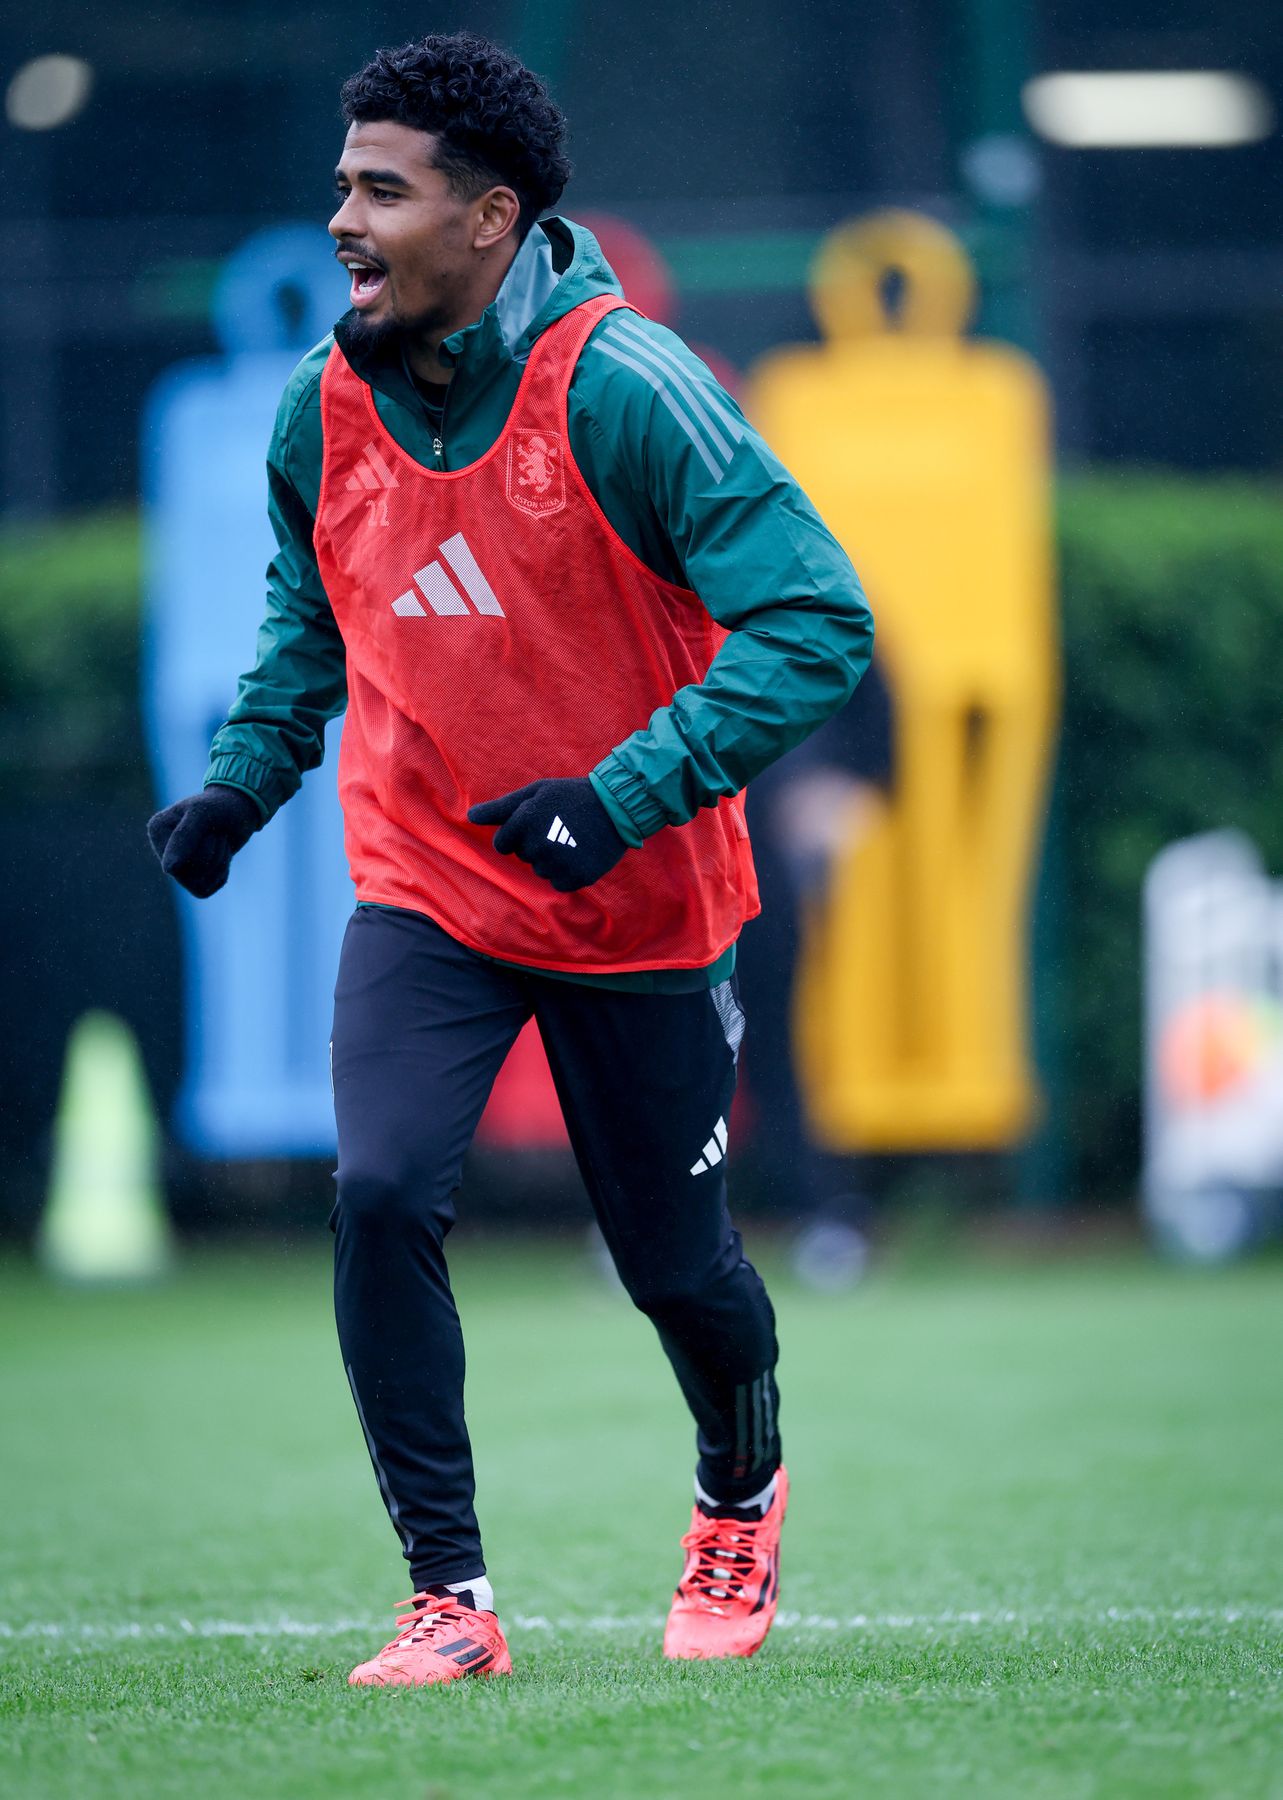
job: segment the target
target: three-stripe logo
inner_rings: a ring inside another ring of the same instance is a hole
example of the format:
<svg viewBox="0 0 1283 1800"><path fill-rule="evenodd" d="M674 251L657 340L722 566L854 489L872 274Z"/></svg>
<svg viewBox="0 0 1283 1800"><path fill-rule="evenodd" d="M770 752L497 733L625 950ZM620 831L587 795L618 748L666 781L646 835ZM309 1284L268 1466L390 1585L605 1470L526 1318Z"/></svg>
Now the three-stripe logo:
<svg viewBox="0 0 1283 1800"><path fill-rule="evenodd" d="M714 482L720 484L746 431L743 419L737 416L723 389L700 363L683 361L669 344L644 327L631 313L620 311L609 314L607 322L592 341L595 348L615 362L630 369L653 389L658 399L688 439Z"/></svg>
<svg viewBox="0 0 1283 1800"><path fill-rule="evenodd" d="M433 613L439 616L470 614L469 600L478 614L504 617L503 608L478 564L474 554L461 531L441 544L437 553L442 561L433 561L416 571L413 578L415 585L392 601L392 611L400 617L427 617L422 601L426 600Z"/></svg>
<svg viewBox="0 0 1283 1800"><path fill-rule="evenodd" d="M469 1674L477 1673L494 1662L494 1651L485 1644L462 1636L437 1649L436 1655L452 1660Z"/></svg>
<svg viewBox="0 0 1283 1800"><path fill-rule="evenodd" d="M396 475L385 460L376 444L372 441L365 446L361 457L355 465L354 473L345 481L345 488L349 491L371 491L399 487Z"/></svg>
<svg viewBox="0 0 1283 1800"><path fill-rule="evenodd" d="M708 1170L720 1163L726 1152L728 1137L727 1127L724 1118L719 1117L712 1136L705 1145L701 1155L690 1169L690 1175L695 1176Z"/></svg>
<svg viewBox="0 0 1283 1800"><path fill-rule="evenodd" d="M555 816L553 821L546 835L548 840L554 843L570 847L577 847L577 842L571 834L559 816Z"/></svg>

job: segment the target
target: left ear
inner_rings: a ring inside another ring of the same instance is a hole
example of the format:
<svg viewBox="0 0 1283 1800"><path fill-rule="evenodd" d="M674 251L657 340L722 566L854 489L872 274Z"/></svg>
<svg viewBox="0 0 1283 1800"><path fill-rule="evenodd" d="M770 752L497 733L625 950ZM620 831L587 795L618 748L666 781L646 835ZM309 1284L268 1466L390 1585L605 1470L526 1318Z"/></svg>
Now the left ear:
<svg viewBox="0 0 1283 1800"><path fill-rule="evenodd" d="M479 204L474 235L474 248L481 250L493 249L516 229L520 215L520 203L513 189L500 186L492 189L482 196Z"/></svg>

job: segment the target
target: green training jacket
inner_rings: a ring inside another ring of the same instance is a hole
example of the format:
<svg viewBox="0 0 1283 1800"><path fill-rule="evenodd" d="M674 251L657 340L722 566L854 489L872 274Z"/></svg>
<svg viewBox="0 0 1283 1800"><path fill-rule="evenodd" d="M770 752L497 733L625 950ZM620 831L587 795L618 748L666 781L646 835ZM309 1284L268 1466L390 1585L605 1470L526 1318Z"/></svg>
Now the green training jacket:
<svg viewBox="0 0 1283 1800"><path fill-rule="evenodd" d="M570 451L611 526L652 571L693 591L729 634L701 683L683 688L589 772L595 789L624 840L634 846L740 789L846 702L867 665L873 641L872 617L853 567L806 497L703 363L670 330L632 314L627 318L631 348L603 342L599 325L579 358L568 396ZM322 759L324 726L346 706L345 648L321 581L312 542L322 463L320 377L334 341L372 391L381 421L412 458L431 468L462 468L486 454L504 428L530 348L541 332L578 303L622 289L589 231L566 220L549 219L531 229L495 299L478 321L445 339L439 355L453 369L443 414L436 421L397 348L371 353L353 347L343 321L297 365L282 397L268 454L269 512L279 547L267 574L267 604L253 666L241 679L227 721L215 735L205 779L245 791L269 819ZM706 971L572 978L645 991L669 991L722 981L733 967L733 950ZM738 441L724 429L728 412L741 424ZM572 771L531 768L529 779Z"/></svg>

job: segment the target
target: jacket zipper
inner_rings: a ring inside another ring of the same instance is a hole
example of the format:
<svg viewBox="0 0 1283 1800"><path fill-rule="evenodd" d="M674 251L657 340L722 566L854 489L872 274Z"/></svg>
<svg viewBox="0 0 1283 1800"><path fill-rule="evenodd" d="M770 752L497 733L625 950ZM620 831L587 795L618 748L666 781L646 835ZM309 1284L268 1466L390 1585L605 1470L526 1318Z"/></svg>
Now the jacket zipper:
<svg viewBox="0 0 1283 1800"><path fill-rule="evenodd" d="M450 387L448 384L442 404L439 427L433 428L429 419L429 427L433 430L432 445L435 466L439 469L444 469L444 436L446 416L449 400Z"/></svg>
<svg viewBox="0 0 1283 1800"><path fill-rule="evenodd" d="M442 405L440 427L434 427L429 414L428 405L413 379L412 373L402 350L402 367L409 385L419 401L425 422L432 434L431 443L434 466L439 469L444 469L444 430L446 409L449 401L449 386Z"/></svg>

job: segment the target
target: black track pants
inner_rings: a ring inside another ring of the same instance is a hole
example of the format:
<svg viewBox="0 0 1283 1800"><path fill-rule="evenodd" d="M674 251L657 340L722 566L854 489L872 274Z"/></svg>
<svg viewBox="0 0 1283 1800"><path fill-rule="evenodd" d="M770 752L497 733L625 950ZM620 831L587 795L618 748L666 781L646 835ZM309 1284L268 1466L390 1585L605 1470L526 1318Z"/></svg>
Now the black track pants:
<svg viewBox="0 0 1283 1800"><path fill-rule="evenodd" d="M420 915L359 906L347 928L336 987L332 1056L338 1135L335 1295L341 1353L379 1485L418 1587L484 1574L463 1400L464 1348L444 1255L463 1158L500 1066L521 1027L533 1014L543 1037L577 1160L601 1228L630 1297L653 1321L696 1422L700 1482L720 1499L744 1499L764 1486L779 1461L775 1322L768 1297L728 1218L723 1154L742 1019L730 985L680 996L619 992L513 971L474 954Z"/></svg>

